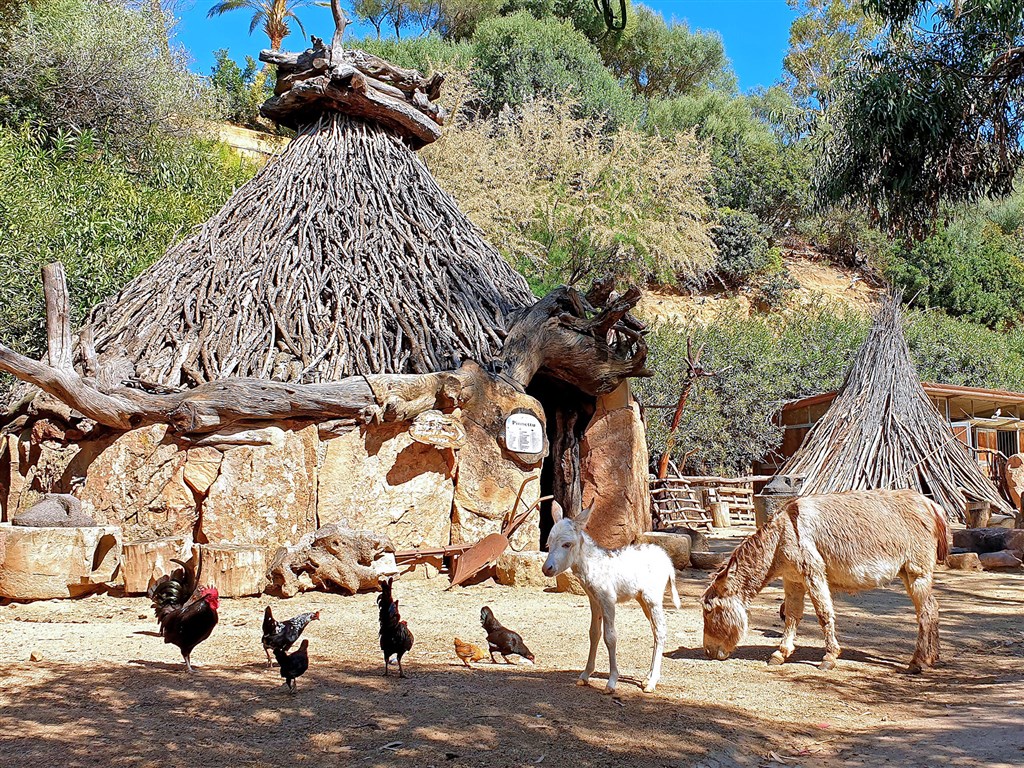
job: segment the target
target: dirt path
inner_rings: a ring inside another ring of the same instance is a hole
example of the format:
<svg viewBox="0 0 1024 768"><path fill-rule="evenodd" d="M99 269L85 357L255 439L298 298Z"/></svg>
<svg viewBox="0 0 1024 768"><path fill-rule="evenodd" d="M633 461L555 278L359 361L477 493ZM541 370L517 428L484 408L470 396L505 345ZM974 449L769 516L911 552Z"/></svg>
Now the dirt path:
<svg viewBox="0 0 1024 768"><path fill-rule="evenodd" d="M0 607L0 765L134 766L319 765L400 766L570 766L949 765L1019 766L1024 760L1024 575L938 573L944 666L918 677L902 673L912 651L915 627L908 598L894 589L837 599L840 637L846 648L838 670L825 674L815 669L823 645L815 622L804 623L803 648L782 668L765 663L779 635L781 588L768 588L753 610L750 635L728 662L709 662L701 651L698 600L707 575L689 571L680 582L684 608L669 612L669 643L658 693L644 696L635 685L649 660L650 634L638 606L624 606L619 615L620 692L614 699L572 684L585 658L588 612L585 597L484 585L444 593L441 580L396 583L402 611L417 636L405 680L382 677L373 594L351 598L314 594L273 604L281 616L319 608L324 618L309 628L311 668L292 697L280 687L276 669L268 671L259 641L263 599L224 600L219 628L192 656L202 669L190 677L182 672L178 650L157 638L146 599L101 597ZM521 632L537 657L537 665L461 667L452 653L452 635L480 642L479 607L488 603L503 622ZM597 671L608 670L602 649ZM27 661L34 650L43 660Z"/></svg>

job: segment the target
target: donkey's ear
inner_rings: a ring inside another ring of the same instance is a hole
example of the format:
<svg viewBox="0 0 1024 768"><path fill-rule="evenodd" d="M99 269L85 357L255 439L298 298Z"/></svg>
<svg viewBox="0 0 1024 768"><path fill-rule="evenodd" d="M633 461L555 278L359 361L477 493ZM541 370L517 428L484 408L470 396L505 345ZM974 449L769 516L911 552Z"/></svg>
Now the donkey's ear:
<svg viewBox="0 0 1024 768"><path fill-rule="evenodd" d="M593 509L592 505L586 508L578 515L573 519L579 529L583 529L586 525L589 519L589 517Z"/></svg>
<svg viewBox="0 0 1024 768"><path fill-rule="evenodd" d="M553 500L551 503L551 512L552 520L556 523L563 519L564 515L563 509L558 502Z"/></svg>

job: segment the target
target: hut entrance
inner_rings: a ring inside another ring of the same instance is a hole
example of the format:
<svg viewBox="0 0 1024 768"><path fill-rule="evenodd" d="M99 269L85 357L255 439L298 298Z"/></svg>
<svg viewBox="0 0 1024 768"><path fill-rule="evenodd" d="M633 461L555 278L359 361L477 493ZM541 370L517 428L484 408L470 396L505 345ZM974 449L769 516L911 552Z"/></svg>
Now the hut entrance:
<svg viewBox="0 0 1024 768"><path fill-rule="evenodd" d="M541 374L533 379L526 393L539 401L543 407L545 415L549 452L542 465L540 492L542 496L551 495L571 517L582 511L582 486L580 464L580 444L595 409L595 398L558 379ZM545 502L541 507L540 530L540 548L545 551L548 534L554 522L550 502Z"/></svg>

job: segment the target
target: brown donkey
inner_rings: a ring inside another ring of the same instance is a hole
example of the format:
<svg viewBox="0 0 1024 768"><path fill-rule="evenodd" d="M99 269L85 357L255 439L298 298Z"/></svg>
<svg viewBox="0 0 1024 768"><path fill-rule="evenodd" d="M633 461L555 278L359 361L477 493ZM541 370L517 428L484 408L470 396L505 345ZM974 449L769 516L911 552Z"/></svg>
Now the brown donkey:
<svg viewBox="0 0 1024 768"><path fill-rule="evenodd" d="M917 646L908 668L912 673L935 664L939 657L938 607L932 592L932 577L936 562L943 562L948 554L948 529L943 509L914 490L878 490L803 497L791 500L765 525L740 544L703 594L704 648L709 657L722 660L728 657L747 631L747 611L752 598L777 577L783 578L785 630L779 649L772 654L769 664L781 664L793 653L798 625L803 614L805 591L810 597L825 636L825 653L820 669L833 669L841 651L836 635L834 611L830 589L854 593L879 587L899 576L916 608L919 629Z"/></svg>

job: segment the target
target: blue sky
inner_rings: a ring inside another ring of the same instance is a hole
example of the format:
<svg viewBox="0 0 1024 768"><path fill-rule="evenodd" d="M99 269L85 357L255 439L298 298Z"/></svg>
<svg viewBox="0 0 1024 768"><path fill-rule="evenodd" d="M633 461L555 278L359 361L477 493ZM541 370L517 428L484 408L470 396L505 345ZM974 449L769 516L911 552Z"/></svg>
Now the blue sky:
<svg viewBox="0 0 1024 768"><path fill-rule="evenodd" d="M784 0L648 0L645 4L659 11L669 20L685 21L693 29L718 31L738 77L741 89L748 90L757 86L769 86L780 80L782 60L787 47L789 27L795 15ZM215 0L184 0L179 11L180 20L176 32L178 41L191 53L193 70L207 75L213 64L213 50L227 47L234 59L241 61L247 55L256 56L261 48L269 45L259 29L250 36L248 30L251 14L238 11L207 20L206 13ZM309 7L298 12L308 33L328 38L333 28L329 8ZM300 50L306 46L297 30L283 44L287 50ZM355 26L350 28L357 37L372 32L372 28Z"/></svg>

